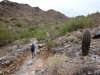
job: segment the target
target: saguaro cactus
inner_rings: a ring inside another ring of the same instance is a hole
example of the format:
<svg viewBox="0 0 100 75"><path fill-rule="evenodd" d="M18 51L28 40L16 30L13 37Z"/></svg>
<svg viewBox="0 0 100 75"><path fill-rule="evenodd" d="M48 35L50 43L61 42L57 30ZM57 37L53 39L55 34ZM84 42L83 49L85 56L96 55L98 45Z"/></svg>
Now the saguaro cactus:
<svg viewBox="0 0 100 75"><path fill-rule="evenodd" d="M83 35L82 44L82 52L83 56L86 56L88 54L90 46L91 38L91 34L89 30L86 30Z"/></svg>

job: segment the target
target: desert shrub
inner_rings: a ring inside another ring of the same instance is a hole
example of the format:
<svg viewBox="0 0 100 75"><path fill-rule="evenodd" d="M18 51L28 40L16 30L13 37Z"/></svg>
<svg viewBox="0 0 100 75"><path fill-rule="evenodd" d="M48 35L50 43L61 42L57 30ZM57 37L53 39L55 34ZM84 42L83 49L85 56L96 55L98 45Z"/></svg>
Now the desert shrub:
<svg viewBox="0 0 100 75"><path fill-rule="evenodd" d="M79 17L70 19L67 23L63 23L60 28L60 34L63 35L67 32L74 31L75 31L80 28L82 28L91 27L93 24L93 22L91 18L83 16L84 17Z"/></svg>
<svg viewBox="0 0 100 75"><path fill-rule="evenodd" d="M26 28L26 29L20 31L20 34L19 38L21 39L25 38L29 38L30 37L30 33L29 29Z"/></svg>
<svg viewBox="0 0 100 75"><path fill-rule="evenodd" d="M54 73L54 70L59 66L65 61L67 60L67 56L63 55L58 55L56 56L57 55L50 57L47 59L48 67L48 71L46 75L58 75Z"/></svg>
<svg viewBox="0 0 100 75"><path fill-rule="evenodd" d="M3 21L7 23L10 21L6 18L3 18Z"/></svg>
<svg viewBox="0 0 100 75"><path fill-rule="evenodd" d="M40 27L35 29L33 30L35 31L31 32L30 36L31 34L31 37L36 37L38 41L39 40L45 39L47 29L44 27Z"/></svg>
<svg viewBox="0 0 100 75"><path fill-rule="evenodd" d="M16 21L15 26L20 27L22 27L22 23L18 22L17 23Z"/></svg>
<svg viewBox="0 0 100 75"><path fill-rule="evenodd" d="M33 28L31 29L30 30L31 27L23 29L18 31L16 30L18 33L19 34L15 34L12 36L14 40L16 40L26 38L34 38L32 37L37 38L37 40L45 39L46 34L46 30L48 30L44 27L35 28L36 27L32 26ZM32 29L34 28L34 30Z"/></svg>
<svg viewBox="0 0 100 75"><path fill-rule="evenodd" d="M35 30L36 27L35 26L31 26L29 27L30 31Z"/></svg>
<svg viewBox="0 0 100 75"><path fill-rule="evenodd" d="M50 49L54 46L55 42L54 40L50 40L46 42L46 47L48 50L52 50Z"/></svg>
<svg viewBox="0 0 100 75"><path fill-rule="evenodd" d="M8 42L10 39L10 32L7 25L5 24L0 24L0 44L5 43L3 42Z"/></svg>
<svg viewBox="0 0 100 75"><path fill-rule="evenodd" d="M78 31L74 31L73 33L72 31L72 35L73 35L79 39L82 39L82 32Z"/></svg>
<svg viewBox="0 0 100 75"><path fill-rule="evenodd" d="M100 74L99 70L98 72L95 71L97 68L93 66L86 66L88 67L84 67L79 70L76 70L73 75L100 75Z"/></svg>
<svg viewBox="0 0 100 75"><path fill-rule="evenodd" d="M15 34L12 36L12 40L16 40L20 39L20 34Z"/></svg>
<svg viewBox="0 0 100 75"><path fill-rule="evenodd" d="M55 54L55 56L48 58L48 66L51 67L58 66L63 62L67 60L67 56L63 55L60 55L56 56Z"/></svg>

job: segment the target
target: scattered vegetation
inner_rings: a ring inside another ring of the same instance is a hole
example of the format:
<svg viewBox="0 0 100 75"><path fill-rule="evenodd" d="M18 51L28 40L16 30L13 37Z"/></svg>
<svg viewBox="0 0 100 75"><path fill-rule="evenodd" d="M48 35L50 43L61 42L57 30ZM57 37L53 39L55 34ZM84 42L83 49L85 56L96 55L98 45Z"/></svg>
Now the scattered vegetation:
<svg viewBox="0 0 100 75"><path fill-rule="evenodd" d="M6 18L3 18L3 21L7 23L10 21Z"/></svg>
<svg viewBox="0 0 100 75"><path fill-rule="evenodd" d="M36 37L38 41L39 40L45 39L46 35L47 27L40 27L36 28L31 34L31 37Z"/></svg>
<svg viewBox="0 0 100 75"><path fill-rule="evenodd" d="M16 21L15 26L20 27L22 27L22 23L18 22L17 23Z"/></svg>
<svg viewBox="0 0 100 75"><path fill-rule="evenodd" d="M50 40L46 42L46 47L48 50L52 50L50 49L56 44L54 40Z"/></svg>
<svg viewBox="0 0 100 75"><path fill-rule="evenodd" d="M60 22L60 24L56 24L55 26L55 24L49 25L49 23L45 23L47 24L43 26L39 26L37 27L34 25L25 25L25 27L24 27L22 23L18 22L14 22L16 23L14 25L18 27L21 27L21 29L17 29L14 31L18 33L15 33L15 34L10 31L9 30L7 26L8 25L3 25L2 23L2 27L0 29L2 32L0 32L1 33L0 35L1 39L3 39L3 41L9 40L8 37L9 35L12 40L16 40L26 38L30 38L34 37L38 39L36 40L40 40L44 39L49 40L47 39L51 40L55 38L60 36L61 35L65 35L66 33L67 32L74 31L81 28L91 27L94 23L92 20L93 19L88 16L87 17L83 16L77 16L79 17L72 18L68 21L61 24ZM47 31L50 36L48 38L46 34L47 33ZM2 40L1 41L0 43L2 43ZM22 28L23 26L24 28ZM3 30L4 28L4 32Z"/></svg>
<svg viewBox="0 0 100 75"><path fill-rule="evenodd" d="M0 45L2 45L6 42L7 42L11 40L10 37L10 30L9 30L7 25L5 24L0 24Z"/></svg>
<svg viewBox="0 0 100 75"><path fill-rule="evenodd" d="M75 71L76 72L72 75L100 75L100 72L99 71L97 72L94 70L98 69L94 66L84 66L80 69Z"/></svg>
<svg viewBox="0 0 100 75"><path fill-rule="evenodd" d="M65 61L67 60L67 56L63 55L59 55L57 56L49 57L47 61L48 65L48 70L50 71L46 72L48 73L43 75L58 75L56 74L55 74L54 70L61 64Z"/></svg>
<svg viewBox="0 0 100 75"><path fill-rule="evenodd" d="M78 17L70 19L68 22L62 24L60 30L60 34L63 35L67 32L74 31L78 29L89 27L90 27L94 24L93 23L92 19L88 17L82 16L83 17Z"/></svg>

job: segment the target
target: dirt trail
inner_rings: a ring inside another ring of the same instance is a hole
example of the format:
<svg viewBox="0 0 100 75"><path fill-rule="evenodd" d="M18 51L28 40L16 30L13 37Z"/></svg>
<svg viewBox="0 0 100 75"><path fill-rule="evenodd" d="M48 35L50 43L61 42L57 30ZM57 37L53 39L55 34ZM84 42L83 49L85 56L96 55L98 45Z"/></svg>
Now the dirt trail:
<svg viewBox="0 0 100 75"><path fill-rule="evenodd" d="M19 68L19 70L15 72L15 75L35 75L35 72L38 70L42 69L44 66L45 62L43 58L39 56L41 55L39 54L37 54L36 57L35 55L33 59L31 55L31 53L30 55L23 63ZM34 40L35 46L37 41L36 40L35 41ZM36 53L36 52L35 51L35 53Z"/></svg>
<svg viewBox="0 0 100 75"><path fill-rule="evenodd" d="M38 59L38 57L37 56L33 58L32 59L30 55L27 59L19 69L19 70L15 72L15 75L31 75L31 71L33 75L33 71L34 73L36 69L36 67L38 64L42 64L42 62L39 63L38 61L42 61L42 59Z"/></svg>

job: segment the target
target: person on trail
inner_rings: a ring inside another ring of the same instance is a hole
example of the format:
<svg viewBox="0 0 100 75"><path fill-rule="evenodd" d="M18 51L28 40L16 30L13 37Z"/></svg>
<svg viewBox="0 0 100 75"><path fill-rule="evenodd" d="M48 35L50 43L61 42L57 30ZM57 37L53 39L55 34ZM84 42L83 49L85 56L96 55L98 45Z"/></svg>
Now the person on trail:
<svg viewBox="0 0 100 75"><path fill-rule="evenodd" d="M35 57L35 49L36 47L33 42L31 45L30 43L30 49L32 53L32 59L34 54Z"/></svg>

